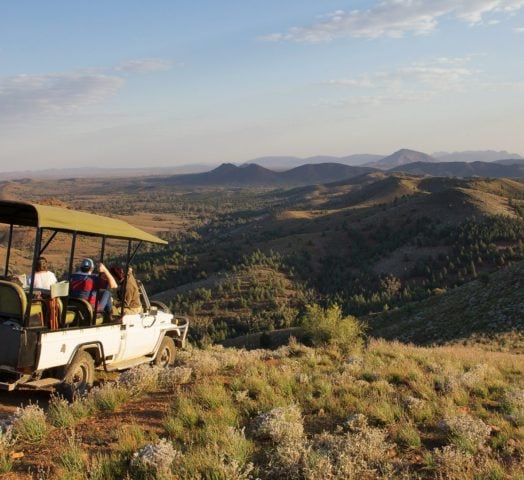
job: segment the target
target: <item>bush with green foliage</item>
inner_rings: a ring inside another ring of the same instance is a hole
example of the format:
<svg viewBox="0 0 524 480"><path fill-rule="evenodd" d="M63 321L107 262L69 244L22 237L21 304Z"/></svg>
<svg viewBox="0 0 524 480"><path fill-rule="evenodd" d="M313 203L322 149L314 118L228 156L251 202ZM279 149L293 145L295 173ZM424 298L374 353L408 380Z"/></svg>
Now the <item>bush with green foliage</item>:
<svg viewBox="0 0 524 480"><path fill-rule="evenodd" d="M341 307L335 304L325 309L316 304L306 306L306 311L302 319L302 326L304 330L304 335L306 340L315 346L328 345L333 345L338 347L343 353L347 353L361 346L364 338L365 326L356 317L343 315Z"/></svg>

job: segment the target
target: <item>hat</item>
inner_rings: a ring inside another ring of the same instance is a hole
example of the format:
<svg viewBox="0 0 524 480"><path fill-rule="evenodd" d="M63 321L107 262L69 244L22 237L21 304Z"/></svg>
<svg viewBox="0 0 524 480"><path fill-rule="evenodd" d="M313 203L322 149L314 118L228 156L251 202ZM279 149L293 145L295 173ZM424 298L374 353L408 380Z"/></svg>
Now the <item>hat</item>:
<svg viewBox="0 0 524 480"><path fill-rule="evenodd" d="M92 259L90 258L84 258L82 261L81 266L80 268L82 272L87 272L93 269L94 269L94 263Z"/></svg>

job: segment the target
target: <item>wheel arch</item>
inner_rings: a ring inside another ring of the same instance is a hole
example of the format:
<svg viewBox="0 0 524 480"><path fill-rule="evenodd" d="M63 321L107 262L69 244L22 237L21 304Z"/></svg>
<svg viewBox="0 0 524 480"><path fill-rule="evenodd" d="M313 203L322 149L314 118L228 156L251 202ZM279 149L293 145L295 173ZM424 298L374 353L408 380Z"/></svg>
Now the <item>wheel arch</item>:
<svg viewBox="0 0 524 480"><path fill-rule="evenodd" d="M84 351L90 355L93 359L95 366L96 367L104 364L105 369L105 359L103 346L101 342L96 341L94 342L88 342L77 345L74 350L68 362L64 367L68 367L73 362L75 357L79 351Z"/></svg>

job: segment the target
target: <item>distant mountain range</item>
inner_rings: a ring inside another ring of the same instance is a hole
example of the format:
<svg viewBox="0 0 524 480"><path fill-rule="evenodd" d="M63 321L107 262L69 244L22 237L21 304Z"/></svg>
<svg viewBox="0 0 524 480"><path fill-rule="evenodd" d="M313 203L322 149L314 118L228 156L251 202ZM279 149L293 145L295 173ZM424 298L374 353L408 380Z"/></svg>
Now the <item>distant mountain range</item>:
<svg viewBox="0 0 524 480"><path fill-rule="evenodd" d="M370 164L384 158L384 155L364 154L356 154L352 155L339 157L335 156L322 156L322 155L307 157L279 156L268 156L256 158L245 163L242 165L255 164L274 170L287 170L299 166L307 164L335 163L353 166Z"/></svg>
<svg viewBox="0 0 524 480"><path fill-rule="evenodd" d="M488 150L486 151L466 151L449 153L447 152L437 152L432 154L432 157L436 158L437 161L442 162L470 162L479 161L483 162L510 161L514 161L511 159L520 159L524 160L522 156L514 153L510 153L506 151L498 151Z"/></svg>
<svg viewBox="0 0 524 480"><path fill-rule="evenodd" d="M179 175L157 179L157 183L164 185L197 186L269 186L273 187L286 186L297 186L332 182L342 179L346 179L374 171L373 167L351 166L335 163L322 163L320 164L308 164L284 171L274 171L255 164L248 164L240 167L233 164L223 164L208 172L195 174Z"/></svg>
<svg viewBox="0 0 524 480"><path fill-rule="evenodd" d="M460 177L464 178L473 177L517 178L524 178L524 163L507 165L503 163L487 162L441 162L435 163L419 162L415 162L406 165L402 165L398 167L394 167L388 171L401 172L416 175L426 175L444 177Z"/></svg>
<svg viewBox="0 0 524 480"><path fill-rule="evenodd" d="M397 165L384 171L388 172L400 172L413 175L468 178L473 177L524 178L524 165L509 165L491 162L431 162L432 157L416 152L402 151L385 158L380 163L383 169L363 166L351 166L335 163L307 164L284 171L274 171L255 164L248 164L239 167L233 164L224 164L208 172L194 174L178 175L167 177L157 177L153 180L160 185L199 186L266 187L292 187L335 182L349 179L373 172L379 172L389 165ZM422 158L426 161L417 161L410 163L403 163L413 158Z"/></svg>
<svg viewBox="0 0 524 480"><path fill-rule="evenodd" d="M476 161L487 162L497 162L511 164L524 158L517 154L510 153L506 151L470 151L447 153L449 152L438 152L431 155L421 152L403 148L388 156L369 154L359 154L339 157L333 156L315 156L311 157L275 156L260 157L249 161L242 165L256 164L272 170L287 170L294 167L306 164L336 163L354 166L366 166L385 170L414 162L427 162L431 163L444 162L472 162Z"/></svg>
<svg viewBox="0 0 524 480"><path fill-rule="evenodd" d="M179 185L259 185L290 186L329 182L349 178L376 169L387 171L392 169L420 175L483 176L521 178L522 173L518 166L524 166L524 158L517 154L512 154L505 151L471 151L450 153L438 152L432 155L409 149L401 149L387 156L368 154L360 154L341 157L329 156L316 156L304 158L288 156L271 156L254 159L239 166L229 163L220 166L209 164L189 164L166 167L145 167L137 168L101 167L53 169L0 172L0 182L24 178L35 179L84 178L122 178L150 176L167 177L169 182ZM514 166L514 169L500 169L501 166Z"/></svg>

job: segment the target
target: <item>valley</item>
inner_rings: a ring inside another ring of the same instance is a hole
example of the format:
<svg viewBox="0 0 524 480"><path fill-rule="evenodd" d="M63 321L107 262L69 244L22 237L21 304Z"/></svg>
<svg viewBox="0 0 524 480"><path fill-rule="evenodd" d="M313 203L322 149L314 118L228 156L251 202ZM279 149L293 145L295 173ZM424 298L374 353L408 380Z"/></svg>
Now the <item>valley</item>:
<svg viewBox="0 0 524 480"><path fill-rule="evenodd" d="M190 316L190 350L178 352L175 368L160 371L146 365L117 376L100 376L88 397L68 404L46 391L38 393L38 406L26 390L6 401L1 415L16 433L16 438L1 436L0 465L6 479L104 479L121 478L284 479L351 478L417 478L421 479L516 478L523 475L524 442L521 404L524 381L524 183L518 179L435 177L371 170L333 182L303 185L182 185L163 177L13 180L0 183L1 198L62 206L117 217L166 239L169 246L142 248L135 258L134 269L153 297L167 304L172 311ZM14 231L19 248L12 252L20 274L30 267L28 231ZM59 240L46 254L58 275L67 270L60 250L67 245ZM108 243L106 263L117 262L117 244ZM94 252L99 245L87 241L77 259ZM6 235L3 231L0 255L4 256Z"/></svg>

